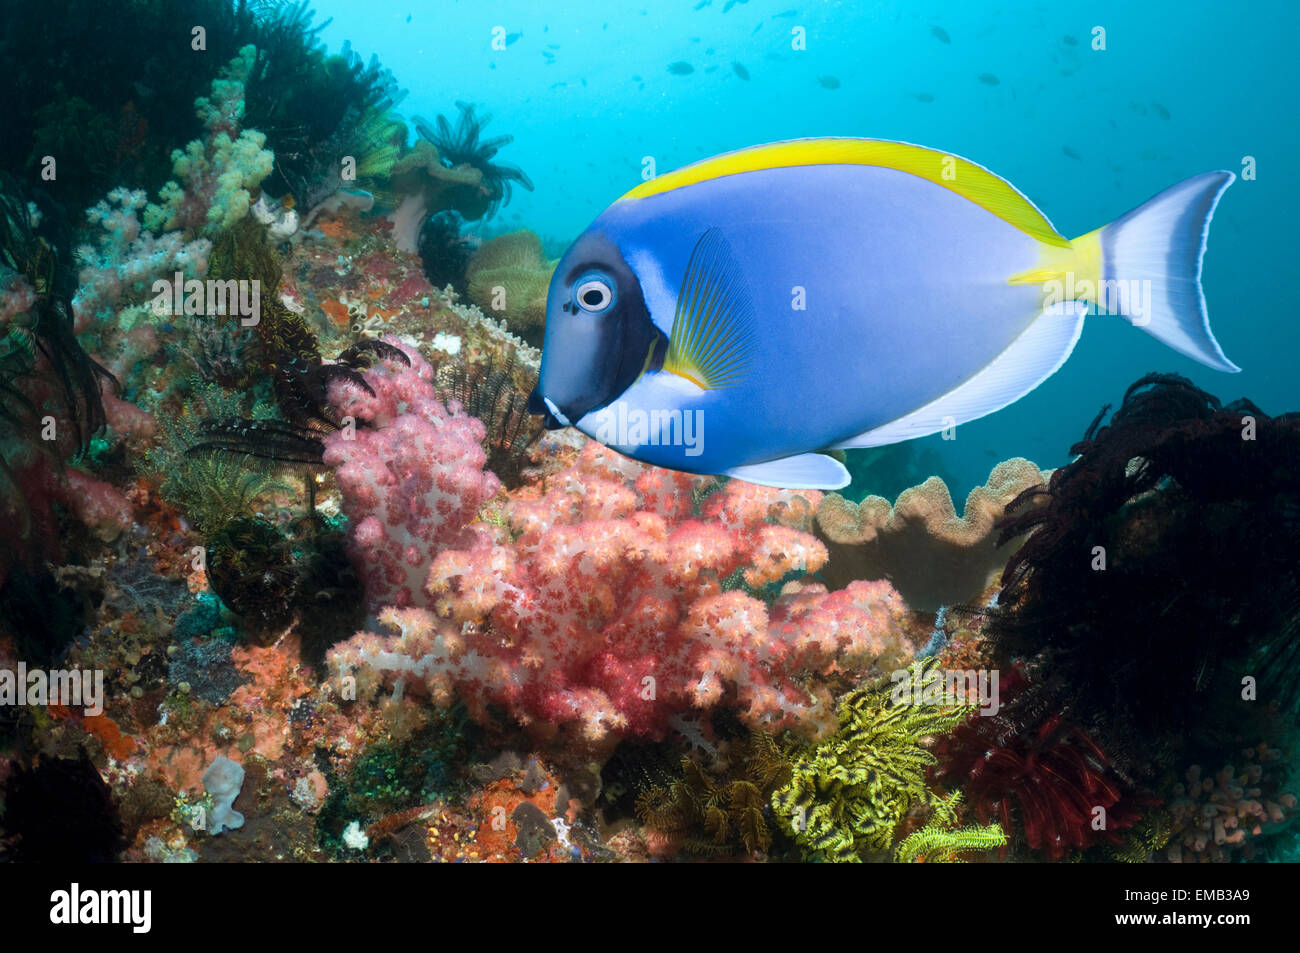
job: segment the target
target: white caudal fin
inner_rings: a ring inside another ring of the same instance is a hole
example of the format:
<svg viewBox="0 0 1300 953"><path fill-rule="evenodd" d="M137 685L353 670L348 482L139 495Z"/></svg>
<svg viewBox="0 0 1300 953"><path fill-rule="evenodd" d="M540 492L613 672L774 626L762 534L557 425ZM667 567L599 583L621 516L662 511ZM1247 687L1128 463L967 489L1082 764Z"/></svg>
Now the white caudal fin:
<svg viewBox="0 0 1300 953"><path fill-rule="evenodd" d="M1103 273L1106 282L1099 303L1177 351L1209 367L1228 372L1240 371L1225 355L1210 329L1200 277L1209 224L1220 196L1236 178L1230 171L1215 171L1194 176L1171 187L1100 230Z"/></svg>

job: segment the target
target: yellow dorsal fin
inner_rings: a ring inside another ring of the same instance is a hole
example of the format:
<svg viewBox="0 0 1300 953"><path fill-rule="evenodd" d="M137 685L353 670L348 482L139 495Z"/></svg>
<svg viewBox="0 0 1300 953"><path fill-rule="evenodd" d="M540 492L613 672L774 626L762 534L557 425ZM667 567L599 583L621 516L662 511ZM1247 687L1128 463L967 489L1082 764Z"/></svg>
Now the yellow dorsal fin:
<svg viewBox="0 0 1300 953"><path fill-rule="evenodd" d="M1065 248L1070 244L1026 197L1007 181L967 159L908 143L858 138L819 138L787 141L748 148L701 161L647 181L626 193L622 199L639 199L719 177L764 169L810 165L855 164L891 168L918 176L965 197L1042 243Z"/></svg>

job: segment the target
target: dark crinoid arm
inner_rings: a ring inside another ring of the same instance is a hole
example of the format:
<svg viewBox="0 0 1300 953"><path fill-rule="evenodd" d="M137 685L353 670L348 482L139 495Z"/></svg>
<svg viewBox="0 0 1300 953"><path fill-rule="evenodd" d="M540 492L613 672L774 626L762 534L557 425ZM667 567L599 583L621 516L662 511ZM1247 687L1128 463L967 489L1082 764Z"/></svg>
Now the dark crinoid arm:
<svg viewBox="0 0 1300 953"><path fill-rule="evenodd" d="M228 418L208 421L202 427L200 440L187 449L187 454L223 453L297 465L323 466L323 436L340 427L328 405L328 387L331 382L341 380L353 384L373 396L375 392L360 372L378 359L399 361L409 366L410 358L394 345L378 340L365 340L353 345L341 354L335 363L295 360L281 367L282 398L281 405L290 420Z"/></svg>
<svg viewBox="0 0 1300 953"><path fill-rule="evenodd" d="M346 381L374 397L374 392L361 373L361 369L370 368L375 359L396 360L409 365L409 357L398 348L380 340L366 340L351 346L333 363L296 359L279 367L276 380L282 410L292 423L300 427L318 430L337 430L340 424L329 407L328 388L333 381Z"/></svg>
<svg viewBox="0 0 1300 953"><path fill-rule="evenodd" d="M74 330L72 294L76 286L76 271L59 258L57 236L42 236L35 210L48 205L48 199L8 174L0 173L0 271L6 281L15 276L26 280L37 293L37 300L20 322L0 327L0 379L5 387L0 396L12 408L25 403L15 397L26 391L30 376L43 373L55 384L62 399L62 409L72 426L78 451L86 449L91 436L106 425L101 392L102 383L117 389L119 384L110 372L82 350Z"/></svg>
<svg viewBox="0 0 1300 953"><path fill-rule="evenodd" d="M71 321L58 316L38 324L35 343L58 383L65 398L65 405L73 426L79 449L86 449L91 436L105 427L106 419L100 388L103 381L115 392L120 390L119 383L113 374L87 354L77 342L73 333Z"/></svg>
<svg viewBox="0 0 1300 953"><path fill-rule="evenodd" d="M200 441L186 449L186 454L219 453L251 457L287 464L322 466L324 450L321 430L279 420L227 419L207 422L202 429Z"/></svg>
<svg viewBox="0 0 1300 953"><path fill-rule="evenodd" d="M407 354L397 347L385 341L377 339L365 339L353 345L339 355L336 363L353 368L369 368L375 359L399 361L409 367L411 362Z"/></svg>

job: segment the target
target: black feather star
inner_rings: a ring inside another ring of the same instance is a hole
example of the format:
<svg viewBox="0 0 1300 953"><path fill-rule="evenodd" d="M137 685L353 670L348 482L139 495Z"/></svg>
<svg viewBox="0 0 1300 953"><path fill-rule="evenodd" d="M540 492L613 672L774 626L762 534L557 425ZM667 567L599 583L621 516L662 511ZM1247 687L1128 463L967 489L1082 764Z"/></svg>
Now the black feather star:
<svg viewBox="0 0 1300 953"><path fill-rule="evenodd" d="M409 366L410 360L399 348L380 340L369 339L357 343L342 353L334 364L321 361L306 362L297 358L278 369L290 400L282 401L290 420L228 418L206 422L202 429L202 439L187 449L186 454L223 453L297 465L323 466L323 436L342 427L328 406L328 384L335 380L345 380L374 395L373 391L360 372L378 359L399 361Z"/></svg>
<svg viewBox="0 0 1300 953"><path fill-rule="evenodd" d="M417 116L412 120L420 136L433 144L443 162L450 168L466 164L482 173L482 183L494 196L484 218L491 218L502 204L509 204L512 195L511 182L517 182L530 192L534 189L533 183L519 167L512 164L492 161L501 148L513 141L514 136L506 135L481 140L482 129L492 120L490 115L476 117L474 104L456 101L461 116L454 127L444 115L438 115L435 127Z"/></svg>
<svg viewBox="0 0 1300 953"><path fill-rule="evenodd" d="M186 449L186 454L219 453L251 457L289 464L322 466L324 449L321 431L278 420L252 420L235 418L208 422L202 429L202 440Z"/></svg>

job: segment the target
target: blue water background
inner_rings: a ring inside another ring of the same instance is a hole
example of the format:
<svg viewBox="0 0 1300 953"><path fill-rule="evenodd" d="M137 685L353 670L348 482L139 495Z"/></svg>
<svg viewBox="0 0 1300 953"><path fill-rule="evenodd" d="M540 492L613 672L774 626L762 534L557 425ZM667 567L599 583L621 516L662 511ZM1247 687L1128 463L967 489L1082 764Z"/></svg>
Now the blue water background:
<svg viewBox="0 0 1300 953"><path fill-rule="evenodd" d="M335 51L347 39L366 57L375 52L409 92L402 113L455 116L455 100L474 102L494 117L486 132L516 137L498 158L520 165L534 181L486 228L532 227L560 252L603 208L641 180L642 158L652 155L661 173L708 155L767 141L826 134L907 140L968 157L1012 181L1070 238L1104 224L1181 178L1219 167L1241 173L1246 156L1256 160L1256 180L1238 182L1224 195L1212 227L1203 277L1212 325L1225 353L1245 370L1233 376L1206 369L1112 317L1089 318L1081 343L1063 370L1016 405L959 428L956 441L927 438L916 448L938 453L958 503L998 460L1023 455L1045 467L1058 466L1103 403L1119 401L1127 385L1151 370L1174 371L1227 400L1246 395L1270 413L1300 409L1295 357L1300 348L1300 323L1287 290L1297 274L1298 138L1293 95L1300 77L1294 45L1300 30L1300 4L1284 0L1227 6L1204 2L839 3L784 0L715 1L697 11L697 0L529 2L321 0L317 18L334 17L321 38ZM502 26L510 41L504 50L492 50L493 28ZM792 50L793 28L806 29L807 51ZM844 341L844 360L872 360ZM1093 50L1094 27L1105 28L1105 51ZM668 71L678 61L694 67L686 76Z"/></svg>

